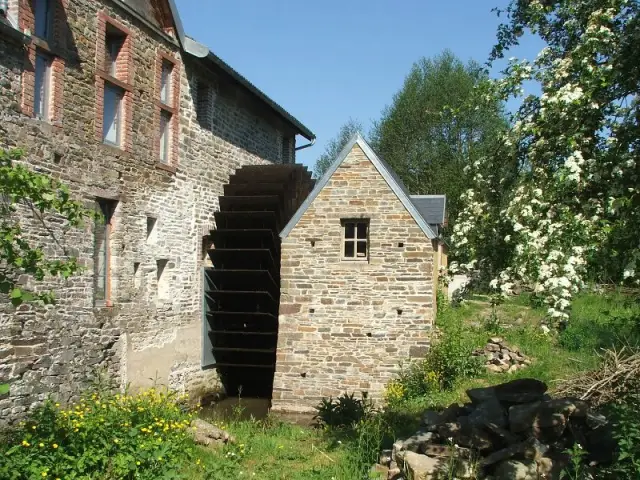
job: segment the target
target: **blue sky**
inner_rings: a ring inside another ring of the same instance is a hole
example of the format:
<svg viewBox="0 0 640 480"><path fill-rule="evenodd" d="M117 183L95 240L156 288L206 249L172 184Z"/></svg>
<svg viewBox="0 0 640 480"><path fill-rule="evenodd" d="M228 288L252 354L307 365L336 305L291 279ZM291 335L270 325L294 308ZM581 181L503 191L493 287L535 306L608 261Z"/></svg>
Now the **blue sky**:
<svg viewBox="0 0 640 480"><path fill-rule="evenodd" d="M311 166L341 125L351 117L361 120L367 129L400 88L413 63L422 56L433 56L448 48L464 61L472 59L482 62L486 60L493 44L499 20L490 8L506 6L508 0L452 0L443 2L432 0L334 0L312 1L274 0L176 0L186 33L207 46L313 131L317 137L316 146L297 152L297 161ZM516 51L520 57L533 58L539 49L539 42L528 42ZM305 140L298 136L299 145Z"/></svg>

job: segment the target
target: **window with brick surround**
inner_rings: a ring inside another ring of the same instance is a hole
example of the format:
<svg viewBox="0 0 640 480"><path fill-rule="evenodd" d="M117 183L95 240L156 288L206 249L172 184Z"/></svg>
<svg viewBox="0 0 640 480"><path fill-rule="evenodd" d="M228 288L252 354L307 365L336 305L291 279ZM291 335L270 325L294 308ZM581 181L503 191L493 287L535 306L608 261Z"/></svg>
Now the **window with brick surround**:
<svg viewBox="0 0 640 480"><path fill-rule="evenodd" d="M33 112L35 117L42 120L49 120L50 116L50 110L51 92L52 88L51 81L52 60L51 56L41 51L37 50L35 59L34 78Z"/></svg>
<svg viewBox="0 0 640 480"><path fill-rule="evenodd" d="M96 50L96 135L102 143L120 148L126 151L131 151L131 131L133 94L132 35L127 28L103 12L98 12L98 30Z"/></svg>
<svg viewBox="0 0 640 480"><path fill-rule="evenodd" d="M111 306L111 245L110 247L113 224L113 217L117 203L115 200L101 199L96 200L98 210L102 215L96 220L94 232L94 303L98 306Z"/></svg>
<svg viewBox="0 0 640 480"><path fill-rule="evenodd" d="M349 260L368 260L369 248L369 223L368 219L346 219L341 221L343 233L342 250L342 258Z"/></svg>
<svg viewBox="0 0 640 480"><path fill-rule="evenodd" d="M25 114L47 122L59 123L62 119L63 84L65 67L65 61L58 54L65 49L59 46L63 43L64 31L62 21L67 3L66 0L31 0L19 2L15 0L8 5L17 17L20 29L31 32L32 36L25 49L27 67L22 72L22 110Z"/></svg>
<svg viewBox="0 0 640 480"><path fill-rule="evenodd" d="M179 79L179 65L176 59L167 53L159 52L156 64L156 135L155 150L157 158L159 164L174 167L177 163L177 151Z"/></svg>

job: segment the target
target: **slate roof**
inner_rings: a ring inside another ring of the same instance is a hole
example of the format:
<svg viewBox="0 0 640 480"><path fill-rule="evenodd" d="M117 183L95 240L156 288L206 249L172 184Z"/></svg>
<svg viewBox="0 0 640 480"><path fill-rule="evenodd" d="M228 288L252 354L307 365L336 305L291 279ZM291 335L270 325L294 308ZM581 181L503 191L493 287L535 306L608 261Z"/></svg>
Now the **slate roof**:
<svg viewBox="0 0 640 480"><path fill-rule="evenodd" d="M446 199L446 195L412 195L410 198L412 202L416 207L421 215L430 226L437 232L439 231L441 225L445 223Z"/></svg>
<svg viewBox="0 0 640 480"><path fill-rule="evenodd" d="M437 237L434 231L411 200L408 192L405 186L401 180L386 162L383 161L373 150L363 137L359 133L355 133L351 138L331 165L320 180L317 181L311 192L281 232L279 236L283 239L286 238L298 222L302 216L356 144L360 147L368 158L385 180L391 189L402 203L428 238L433 239Z"/></svg>
<svg viewBox="0 0 640 480"><path fill-rule="evenodd" d="M171 13L176 31L178 42L184 51L195 57L209 61L216 67L232 78L235 82L248 91L293 127L301 135L311 141L315 141L315 134L281 106L258 88L251 82L216 55L205 45L201 44L185 34L183 26L175 0L168 0L168 6ZM158 28L157 22L154 17L151 8L151 4L145 0L115 0L122 5L131 9L151 25Z"/></svg>

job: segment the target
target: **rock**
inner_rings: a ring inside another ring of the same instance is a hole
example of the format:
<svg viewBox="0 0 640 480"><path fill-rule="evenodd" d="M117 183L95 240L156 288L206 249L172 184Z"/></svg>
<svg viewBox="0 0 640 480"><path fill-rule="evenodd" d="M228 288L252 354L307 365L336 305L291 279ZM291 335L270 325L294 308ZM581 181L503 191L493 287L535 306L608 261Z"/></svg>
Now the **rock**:
<svg viewBox="0 0 640 480"><path fill-rule="evenodd" d="M433 457L449 457L454 456L458 458L463 458L467 459L471 458L471 451L470 449L458 446L446 445L438 445L433 444L429 445L425 445L423 449L420 453Z"/></svg>
<svg viewBox="0 0 640 480"><path fill-rule="evenodd" d="M499 464L494 473L494 480L538 480L537 466L535 462L525 462L513 460L505 460Z"/></svg>
<svg viewBox="0 0 640 480"><path fill-rule="evenodd" d="M546 455L536 460L538 473L539 477L548 480L560 480L560 476L562 472L569 463L570 457L565 454L555 454L551 457Z"/></svg>
<svg viewBox="0 0 640 480"><path fill-rule="evenodd" d="M379 459L379 464L386 466L389 466L392 460L392 455L393 451L390 449L383 449L380 454Z"/></svg>
<svg viewBox="0 0 640 480"><path fill-rule="evenodd" d="M500 344L505 341L500 337L491 337L490 339L489 337L489 342L495 344Z"/></svg>
<svg viewBox="0 0 640 480"><path fill-rule="evenodd" d="M372 478L376 478L387 479L389 476L389 469L386 465L374 464L370 470Z"/></svg>
<svg viewBox="0 0 640 480"><path fill-rule="evenodd" d="M534 438L529 438L528 440L508 446L509 447L496 451L480 460L480 465L484 467L499 463L505 460L510 459L516 456L530 460L542 457L548 450L547 446L541 443Z"/></svg>
<svg viewBox="0 0 640 480"><path fill-rule="evenodd" d="M500 402L520 404L533 402L544 399L544 395L547 390L546 384L538 380L531 378L523 378L510 381L493 387L494 392Z"/></svg>
<svg viewBox="0 0 640 480"><path fill-rule="evenodd" d="M440 415L440 423L454 422L459 416L467 415L469 413L465 407L461 406L457 403L453 403L448 406Z"/></svg>
<svg viewBox="0 0 640 480"><path fill-rule="evenodd" d="M493 397L486 401L479 404L475 410L469 415L469 420L473 426L482 426L487 423L493 423L501 427L507 426L507 418L501 405L497 398Z"/></svg>
<svg viewBox="0 0 640 480"><path fill-rule="evenodd" d="M201 419L197 419L193 421L192 426L195 427L194 435L194 439L196 443L206 446L215 446L227 443L235 443L235 439L225 431Z"/></svg>
<svg viewBox="0 0 640 480"><path fill-rule="evenodd" d="M491 352L496 352L500 351L500 346L496 344L490 343L488 343L484 348L486 351Z"/></svg>
<svg viewBox="0 0 640 480"><path fill-rule="evenodd" d="M567 424L567 418L561 413L556 412L550 414L548 410L540 410L538 413L534 422L534 435L538 438L552 439L553 440L562 436Z"/></svg>
<svg viewBox="0 0 640 480"><path fill-rule="evenodd" d="M519 440L517 436L513 434L509 431L495 424L491 423L484 424L486 430L497 438L503 446L508 446L518 442Z"/></svg>
<svg viewBox="0 0 640 480"><path fill-rule="evenodd" d="M431 480L436 473L446 467L446 464L440 459L430 457L413 452L405 452L403 460L404 460L404 470L412 480Z"/></svg>
<svg viewBox="0 0 640 480"><path fill-rule="evenodd" d="M494 387L481 387L479 388L473 388L466 391L467 396L468 396L473 404L477 405L489 400L497 398L495 392Z"/></svg>
<svg viewBox="0 0 640 480"><path fill-rule="evenodd" d="M487 364L486 367L487 370L493 373L502 373L503 369L498 366L493 364Z"/></svg>
<svg viewBox="0 0 640 480"><path fill-rule="evenodd" d="M433 410L426 410L422 415L422 424L425 430L430 432L434 432L437 426L442 422L440 413Z"/></svg>
<svg viewBox="0 0 640 480"><path fill-rule="evenodd" d="M608 422L605 416L601 414L590 412L586 413L586 424L592 429L597 429L606 425Z"/></svg>
<svg viewBox="0 0 640 480"><path fill-rule="evenodd" d="M397 468L390 468L387 475L387 480L401 480L404 478L402 474L402 472L400 468L396 467Z"/></svg>
<svg viewBox="0 0 640 480"><path fill-rule="evenodd" d="M425 430L420 430L410 437L403 441L402 450L416 452L420 451L423 446L432 442L437 439L437 435L433 432L429 432Z"/></svg>
<svg viewBox="0 0 640 480"><path fill-rule="evenodd" d="M507 373L515 373L518 369L518 365L514 364L507 369Z"/></svg>
<svg viewBox="0 0 640 480"><path fill-rule="evenodd" d="M606 464L612 462L614 459L614 454L618 447L616 440L613 437L611 424L609 424L588 432L586 436L587 445L585 446L589 453L589 459L597 464Z"/></svg>

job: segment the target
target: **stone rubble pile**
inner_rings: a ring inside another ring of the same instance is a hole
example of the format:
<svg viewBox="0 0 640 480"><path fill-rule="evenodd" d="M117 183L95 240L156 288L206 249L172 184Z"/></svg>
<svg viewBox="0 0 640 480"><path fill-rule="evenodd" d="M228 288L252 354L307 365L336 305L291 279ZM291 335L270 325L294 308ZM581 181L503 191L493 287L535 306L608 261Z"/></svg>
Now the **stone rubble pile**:
<svg viewBox="0 0 640 480"><path fill-rule="evenodd" d="M491 387L470 389L466 392L471 401L463 405L453 404L441 412L430 410L423 413L422 428L409 438L396 440L392 450L383 450L376 470L386 473L388 480L479 479L508 480L559 480L561 471L569 464L570 457L565 451L578 443L586 450L586 460L592 467L612 461L615 445L607 418L591 410L587 402L572 398L552 398L546 393L547 385L535 379L519 379Z"/></svg>
<svg viewBox="0 0 640 480"><path fill-rule="evenodd" d="M531 360L523 354L517 349L510 347L501 337L492 337L484 347L475 350L472 355L478 357L483 357L485 360L485 366L488 371L495 373L512 373L531 364Z"/></svg>

